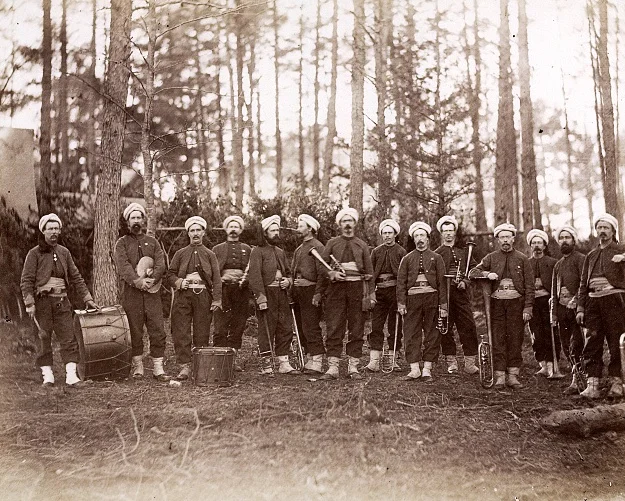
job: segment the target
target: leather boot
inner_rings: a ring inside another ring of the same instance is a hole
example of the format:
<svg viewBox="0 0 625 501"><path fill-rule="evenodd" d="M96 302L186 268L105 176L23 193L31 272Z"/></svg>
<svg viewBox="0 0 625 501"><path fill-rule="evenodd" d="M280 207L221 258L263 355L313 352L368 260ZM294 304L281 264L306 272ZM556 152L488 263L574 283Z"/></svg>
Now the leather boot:
<svg viewBox="0 0 625 501"><path fill-rule="evenodd" d="M540 370L535 373L535 375L539 375L547 377L549 375L546 361L539 361L540 369Z"/></svg>
<svg viewBox="0 0 625 501"><path fill-rule="evenodd" d="M599 377L587 377L587 388L579 394L586 398L593 399L597 399L601 397L601 394L599 388Z"/></svg>
<svg viewBox="0 0 625 501"><path fill-rule="evenodd" d="M186 364L181 364L179 373L178 374L175 379L179 381L185 381L189 379L191 372L191 364L189 363L184 363Z"/></svg>
<svg viewBox="0 0 625 501"><path fill-rule="evenodd" d="M421 376L421 372L419 362L415 362L410 364L410 373L400 378L405 381L414 381L418 380Z"/></svg>
<svg viewBox="0 0 625 501"><path fill-rule="evenodd" d="M447 372L450 374L457 374L459 369L456 357L455 355L446 355L445 358L447 366Z"/></svg>
<svg viewBox="0 0 625 501"><path fill-rule="evenodd" d="M520 368L516 367L511 367L507 369L508 377L506 384L509 388L518 389L523 388L523 386L518 379L520 372Z"/></svg>
<svg viewBox="0 0 625 501"><path fill-rule="evenodd" d="M279 363L278 373L283 374L299 374L299 371L298 371L290 365L289 359L288 355L277 356Z"/></svg>
<svg viewBox="0 0 625 501"><path fill-rule="evenodd" d="M366 371L375 372L380 372L380 359L382 352L378 350L370 350L370 360L368 364L365 368Z"/></svg>
<svg viewBox="0 0 625 501"><path fill-rule="evenodd" d="M494 376L495 380L494 387L497 388L504 388L506 383L505 379L506 373L505 371L494 371Z"/></svg>
<svg viewBox="0 0 625 501"><path fill-rule="evenodd" d="M272 355L268 355L266 356L262 356L260 359L260 367L261 365L260 374L263 375L268 375L273 376L273 360Z"/></svg>
<svg viewBox="0 0 625 501"><path fill-rule="evenodd" d="M304 368L304 374L322 374L323 354L319 354L310 356Z"/></svg>
<svg viewBox="0 0 625 501"><path fill-rule="evenodd" d="M358 370L359 358L348 356L348 377L351 379L362 379L362 376ZM378 362L379 364L379 359Z"/></svg>
<svg viewBox="0 0 625 501"><path fill-rule="evenodd" d="M610 398L622 398L624 394L623 389L623 383L621 377L611 377L610 380L611 385L607 396Z"/></svg>
<svg viewBox="0 0 625 501"><path fill-rule="evenodd" d="M326 380L335 380L339 378L339 368L340 358L338 357L328 356L328 369L319 379Z"/></svg>
<svg viewBox="0 0 625 501"><path fill-rule="evenodd" d="M141 378L144 376L143 355L132 356L132 377L136 379Z"/></svg>
<svg viewBox="0 0 625 501"><path fill-rule="evenodd" d="M479 373L479 369L476 364L476 356L466 356L465 354L464 359L464 372L468 374L475 374Z"/></svg>
<svg viewBox="0 0 625 501"><path fill-rule="evenodd" d="M428 382L433 380L431 372L432 366L432 362L429 362L425 361L423 365L422 375L421 377L423 381ZM455 361L455 356L454 359Z"/></svg>
<svg viewBox="0 0 625 501"><path fill-rule="evenodd" d="M76 362L68 362L65 367L66 367L66 385L73 386L77 385L81 381L76 372L77 366Z"/></svg>
<svg viewBox="0 0 625 501"><path fill-rule="evenodd" d="M153 377L160 382L165 382L170 381L171 377L165 374L163 363L164 361L163 357L153 357Z"/></svg>
<svg viewBox="0 0 625 501"><path fill-rule="evenodd" d="M55 381L53 371L51 366L41 366L40 368L42 373L43 379L43 383L41 384L45 387L49 387L54 386Z"/></svg>

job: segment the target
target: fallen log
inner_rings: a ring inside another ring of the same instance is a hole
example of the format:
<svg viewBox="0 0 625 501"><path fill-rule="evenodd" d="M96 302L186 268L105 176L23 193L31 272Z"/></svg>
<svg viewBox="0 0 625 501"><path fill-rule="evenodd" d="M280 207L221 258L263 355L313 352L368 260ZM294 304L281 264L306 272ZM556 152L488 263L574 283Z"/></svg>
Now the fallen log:
<svg viewBox="0 0 625 501"><path fill-rule="evenodd" d="M582 409L555 411L540 420L540 424L548 431L569 435L587 437L593 434L603 432L625 430L625 403L613 405L603 405L592 408Z"/></svg>

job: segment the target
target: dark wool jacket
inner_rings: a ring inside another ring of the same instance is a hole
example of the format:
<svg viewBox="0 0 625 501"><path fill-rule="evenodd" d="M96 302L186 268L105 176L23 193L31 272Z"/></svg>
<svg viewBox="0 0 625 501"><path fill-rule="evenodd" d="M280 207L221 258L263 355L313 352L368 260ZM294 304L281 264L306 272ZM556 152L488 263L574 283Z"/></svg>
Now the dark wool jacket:
<svg viewBox="0 0 625 501"><path fill-rule="evenodd" d="M166 272L166 267L164 253L159 243L155 238L142 234L137 237L131 234L128 234L118 239L115 246L114 255L117 272L122 279L124 288L130 286L135 286L135 282L139 277L136 272L136 267L141 257L151 257L154 261L153 275L152 276L156 283L160 281L164 276ZM141 253L138 251L141 246Z"/></svg>
<svg viewBox="0 0 625 501"><path fill-rule="evenodd" d="M314 248L322 255L324 250L323 244L315 238L303 242L295 251L293 257L291 266L292 272L294 278L303 278L312 282L316 282L315 289L315 294L323 294L326 285L327 275L324 271L324 266L308 252Z"/></svg>
<svg viewBox="0 0 625 501"><path fill-rule="evenodd" d="M538 263L538 268L539 276L542 282L544 288L551 294L552 288L552 284L553 272L555 265L557 261L555 258L549 256L543 255L543 257L539 259L533 257L529 258L530 263L532 270L536 270L536 266ZM536 277L534 275L534 280Z"/></svg>
<svg viewBox="0 0 625 501"><path fill-rule="evenodd" d="M27 307L35 304L35 297L36 289L46 284L51 277L54 263L53 258L53 253L56 252L58 260L62 267L64 272L64 277L67 284L76 288L77 293L82 297L84 301L91 301L93 299L84 281L71 256L70 252L66 247L59 245L52 247L45 243L33 248L27 254L22 272L20 285L23 297L24 303Z"/></svg>
<svg viewBox="0 0 625 501"><path fill-rule="evenodd" d="M266 303L267 301L266 286L275 280L277 270L281 269L283 277L290 277L291 273L283 250L273 245L266 244L261 246L254 247L251 251L249 273L249 286L254 294L257 304Z"/></svg>
<svg viewBox="0 0 625 501"><path fill-rule="evenodd" d="M581 253L577 251L573 251L570 255L564 256L555 263L552 279L551 293L554 305L558 303L562 287L566 287L569 292L574 296L578 295L585 256Z"/></svg>
<svg viewBox="0 0 625 501"><path fill-rule="evenodd" d="M190 272L189 267L194 252L197 251L200 269L196 270L207 284L207 289L212 292L212 296L213 304L221 303L222 289L222 285L218 262L214 252L203 245L188 245L187 247L180 249L175 253L168 270L165 281L168 286L179 289L183 279Z"/></svg>
<svg viewBox="0 0 625 501"><path fill-rule="evenodd" d="M371 253L371 259L374 271L373 276L373 281L376 282L381 272L385 255L388 255L390 265L393 275L397 276L401 259L406 255L406 251L403 247L396 243L394 245L390 246L383 244L373 249Z"/></svg>
<svg viewBox="0 0 625 501"><path fill-rule="evenodd" d="M340 235L329 240L326 245L322 255L324 259L328 264L332 265L332 261L329 255L333 255L339 262L347 245L351 245L352 252L358 269L361 274L365 276L369 296L374 293L373 271L374 272L368 245L362 240L357 237L346 238ZM327 277L327 268L324 271Z"/></svg>
<svg viewBox="0 0 625 501"><path fill-rule="evenodd" d="M605 277L614 288L625 289L625 262L617 263L612 262L612 258L618 254L625 254L625 246L617 244L613 240L606 248L602 249L599 246L589 252L584 261L579 292L579 300L577 308L577 312L584 312L588 301L588 289L591 276L594 269L602 264Z"/></svg>
<svg viewBox="0 0 625 501"><path fill-rule="evenodd" d="M459 264L464 283L468 286L470 282L468 277L464 277L467 268L468 249L455 246L453 246L453 251L460 262ZM441 245L434 251L441 256L445 264L446 273L451 273L452 264L453 262L452 247ZM477 264L472 254L469 265L469 269L476 266Z"/></svg>
<svg viewBox="0 0 625 501"><path fill-rule="evenodd" d="M510 253L505 253L500 250L495 251L485 256L479 264L469 272L470 278L485 277L491 272L497 273L498 278L494 285L494 289L497 289L503 276L506 258L506 254L508 254L508 261L509 269L514 286L519 293L524 297L524 313L531 313L533 308L534 298L534 274L528 258L523 254L514 248Z"/></svg>
<svg viewBox="0 0 625 501"><path fill-rule="evenodd" d="M228 250L230 242L226 241L221 243L214 246L212 250L215 254L218 260L220 273L224 270L227 263L228 257ZM233 244L240 248L242 264L243 267L242 270L245 270L249 261L251 253L251 246L241 242L237 242Z"/></svg>
<svg viewBox="0 0 625 501"><path fill-rule="evenodd" d="M448 309L447 300L447 288L445 276L445 265L441 256L430 249L426 249L423 253L423 266L426 278L430 286L437 290L438 294L438 302L444 309ZM407 302L408 291L416 282L419 272L419 257L420 251L415 249L406 255L402 260L398 271L397 286L397 303L405 306Z"/></svg>

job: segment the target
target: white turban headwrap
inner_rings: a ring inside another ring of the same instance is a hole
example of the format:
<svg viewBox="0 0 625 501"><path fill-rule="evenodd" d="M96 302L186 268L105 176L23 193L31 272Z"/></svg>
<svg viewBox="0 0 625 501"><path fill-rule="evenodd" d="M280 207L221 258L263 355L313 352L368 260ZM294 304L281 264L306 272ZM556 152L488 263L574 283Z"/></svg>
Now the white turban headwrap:
<svg viewBox="0 0 625 501"><path fill-rule="evenodd" d="M555 230L554 234L554 238L557 240L555 241L559 240L561 233L564 231L568 232L573 238L577 243L578 239L578 235L576 229L569 225L565 225Z"/></svg>
<svg viewBox="0 0 625 501"><path fill-rule="evenodd" d="M428 235L428 237L431 233L431 228L427 223L423 222L413 222L409 228L408 232L410 237L414 239L414 234L417 230L421 229L426 231Z"/></svg>
<svg viewBox="0 0 625 501"><path fill-rule="evenodd" d="M271 226L271 225L276 224L280 227L281 220L280 216L276 215L272 215L272 216L266 218L261 221L261 226L264 232L265 231Z"/></svg>
<svg viewBox="0 0 625 501"><path fill-rule="evenodd" d="M146 217L147 217L145 208L141 205L137 203L133 202L133 203L129 204L123 212L123 216L125 220L128 220L132 212L137 211L141 212L145 218Z"/></svg>
<svg viewBox="0 0 625 501"><path fill-rule="evenodd" d="M497 238L500 232L504 231L508 231L512 232L513 235L516 236L517 230L515 226L513 224L509 223L504 223L495 227L494 232L494 237Z"/></svg>
<svg viewBox="0 0 625 501"><path fill-rule="evenodd" d="M188 218L185 223L185 230L188 232L191 226L197 224L201 226L204 231L207 227L207 223L205 219L199 216L193 216L189 218Z"/></svg>
<svg viewBox="0 0 625 501"><path fill-rule="evenodd" d="M234 215L227 217L223 222L223 228L226 229L228 225L232 222L235 222L239 224L242 230L244 229L244 221L242 217L235 215Z"/></svg>
<svg viewBox="0 0 625 501"><path fill-rule="evenodd" d="M536 237L540 237L545 243L545 245L547 245L549 240L548 234L542 230L538 229L532 229L527 233L526 238L528 245L530 245L533 238Z"/></svg>
<svg viewBox="0 0 625 501"><path fill-rule="evenodd" d="M395 231L396 235L400 233L400 227L398 223L395 220L391 219L385 219L380 223L379 228L379 232L381 235L383 231L386 227L390 227Z"/></svg>
<svg viewBox="0 0 625 501"><path fill-rule="evenodd" d="M437 221L436 226L437 229L440 233L442 230L442 226L445 224L453 224L456 231L458 228L458 223L454 215L451 216L447 215L442 217Z"/></svg>
<svg viewBox="0 0 625 501"><path fill-rule="evenodd" d="M336 224L339 225L342 219L346 216L351 216L357 223L359 219L359 215L356 209L350 208L349 207L339 211L336 216Z"/></svg>
<svg viewBox="0 0 625 501"><path fill-rule="evenodd" d="M609 224L613 227L615 233L618 233L618 222L616 218L610 214L606 213L602 213L604 214L600 214L594 218L594 223L593 225L595 229L597 225L600 221L601 221L605 222Z"/></svg>
<svg viewBox="0 0 625 501"><path fill-rule="evenodd" d="M39 221L39 228L42 233L43 233L46 224L51 221L54 221L58 223L60 228L62 227L62 223L58 215L54 214L55 213L51 213L41 217Z"/></svg>
<svg viewBox="0 0 625 501"><path fill-rule="evenodd" d="M320 223L313 217L307 214L302 214L298 216L298 222L302 221L315 231L318 231L320 227Z"/></svg>

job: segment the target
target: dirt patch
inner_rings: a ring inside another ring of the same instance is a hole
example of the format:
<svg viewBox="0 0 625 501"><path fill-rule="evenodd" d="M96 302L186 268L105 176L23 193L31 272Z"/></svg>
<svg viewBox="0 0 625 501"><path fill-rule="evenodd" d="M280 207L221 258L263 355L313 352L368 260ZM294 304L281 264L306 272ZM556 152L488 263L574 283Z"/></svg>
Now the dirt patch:
<svg viewBox="0 0 625 501"><path fill-rule="evenodd" d="M625 435L610 433L585 439L571 439L542 430L538 420L552 410L584 407L592 404L561 395L569 380L549 381L533 375L537 367L528 351L522 377L525 388L518 391L483 391L474 375L446 376L444 364L436 364L433 383L410 383L399 381L400 374L374 375L361 381L312 382L305 376L258 377L254 338L246 336L242 357L246 371L238 374L232 387L194 387L190 382L176 389L147 378L141 381L94 382L79 391L66 391L61 384L50 391L42 388L31 352L13 343L25 337L24 331L4 325L0 353L0 442L2 446L0 484L3 499L201 499L512 499L625 499ZM176 372L170 345L167 371ZM59 380L63 368L54 367Z"/></svg>

